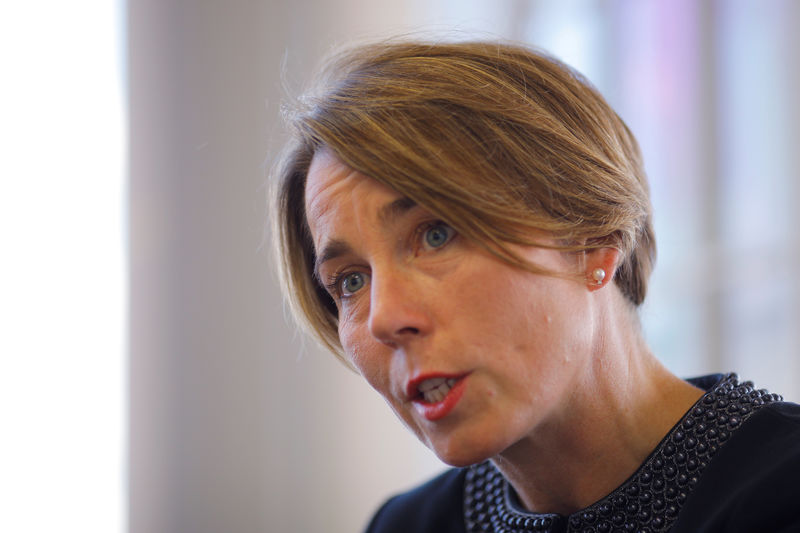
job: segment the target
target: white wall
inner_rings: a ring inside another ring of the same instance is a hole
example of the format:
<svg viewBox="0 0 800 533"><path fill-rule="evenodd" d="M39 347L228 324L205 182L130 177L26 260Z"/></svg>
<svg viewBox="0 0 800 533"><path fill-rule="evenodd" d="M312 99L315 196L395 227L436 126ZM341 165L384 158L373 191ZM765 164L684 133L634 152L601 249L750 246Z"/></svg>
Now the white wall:
<svg viewBox="0 0 800 533"><path fill-rule="evenodd" d="M118 32L122 11L118 2L79 0L75 2L0 2L0 282L0 531L40 532L78 530L88 533L120 533L125 528L126 417L125 413L126 319L125 313L126 257L124 214L126 123L121 60L124 43Z"/></svg>

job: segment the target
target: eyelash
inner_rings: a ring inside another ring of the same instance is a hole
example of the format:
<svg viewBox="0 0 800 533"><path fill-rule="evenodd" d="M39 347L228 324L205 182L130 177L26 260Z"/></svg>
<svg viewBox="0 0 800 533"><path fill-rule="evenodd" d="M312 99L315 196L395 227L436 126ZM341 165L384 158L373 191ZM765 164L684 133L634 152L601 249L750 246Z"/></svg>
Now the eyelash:
<svg viewBox="0 0 800 533"><path fill-rule="evenodd" d="M349 297L352 295L344 295L341 289L342 284L347 277L348 276L359 273L365 276L370 276L357 270L344 270L330 275L324 285L329 294L333 295L335 299L341 300Z"/></svg>
<svg viewBox="0 0 800 533"><path fill-rule="evenodd" d="M414 240L416 245L429 251L438 251L450 243L455 236L455 230L442 220L433 220L421 224L416 228ZM331 274L323 284L327 291L338 299L343 299L349 297L342 294L341 286L347 276L359 272L356 270L348 270L349 265L342 270ZM423 240L426 233L431 229L437 227L444 227L448 229L447 239L440 247L426 247L426 243Z"/></svg>
<svg viewBox="0 0 800 533"><path fill-rule="evenodd" d="M345 275L349 274L351 272L336 272L327 277L327 280L323 284L325 289L331 294L339 294L339 288L340 283Z"/></svg>

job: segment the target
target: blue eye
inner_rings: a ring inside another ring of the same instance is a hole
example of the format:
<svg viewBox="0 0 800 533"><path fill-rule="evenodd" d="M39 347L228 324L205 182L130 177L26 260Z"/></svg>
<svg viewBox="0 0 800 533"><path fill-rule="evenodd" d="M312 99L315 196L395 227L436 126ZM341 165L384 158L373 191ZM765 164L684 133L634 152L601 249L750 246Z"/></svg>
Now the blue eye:
<svg viewBox="0 0 800 533"><path fill-rule="evenodd" d="M349 296L361 289L366 285L367 278L366 274L359 272L353 272L342 277L340 281L340 288L342 296Z"/></svg>
<svg viewBox="0 0 800 533"><path fill-rule="evenodd" d="M441 222L430 226L424 233L424 238L425 244L431 248L439 248L448 242L451 238L454 232L454 230L447 225Z"/></svg>

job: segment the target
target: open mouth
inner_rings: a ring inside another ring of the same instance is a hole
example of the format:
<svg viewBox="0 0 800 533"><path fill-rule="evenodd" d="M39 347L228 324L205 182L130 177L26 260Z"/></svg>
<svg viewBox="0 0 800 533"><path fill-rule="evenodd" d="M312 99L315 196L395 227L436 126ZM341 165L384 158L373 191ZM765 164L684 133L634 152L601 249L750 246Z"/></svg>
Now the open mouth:
<svg viewBox="0 0 800 533"><path fill-rule="evenodd" d="M427 374L429 377L422 376L409 382L407 388L407 396L412 402L419 415L431 422L435 422L448 416L458 406L467 386L467 379L470 373L466 372L462 374L436 375Z"/></svg>
<svg viewBox="0 0 800 533"><path fill-rule="evenodd" d="M447 395L454 385L458 382L458 378L450 378L438 377L425 380L419 384L418 388L419 392L419 399L426 403L433 404L442 401Z"/></svg>

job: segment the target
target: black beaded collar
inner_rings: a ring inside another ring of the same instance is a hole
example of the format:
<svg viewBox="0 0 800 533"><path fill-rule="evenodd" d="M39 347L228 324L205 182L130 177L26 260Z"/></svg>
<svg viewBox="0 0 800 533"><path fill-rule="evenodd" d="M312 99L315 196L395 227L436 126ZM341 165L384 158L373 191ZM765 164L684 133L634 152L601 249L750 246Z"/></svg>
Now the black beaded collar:
<svg viewBox="0 0 800 533"><path fill-rule="evenodd" d="M592 505L567 517L556 514L531 513L522 509L513 490L495 467L488 461L470 468L466 473L464 508L467 533L489 532L494 533L609 533L624 532L653 533L667 531L675 520L683 504L694 488L707 465L718 450L753 412L766 404L782 400L781 396L762 390L755 390L752 382L739 383L735 373L693 379L689 382L708 391L673 428L637 471L615 491Z"/></svg>

